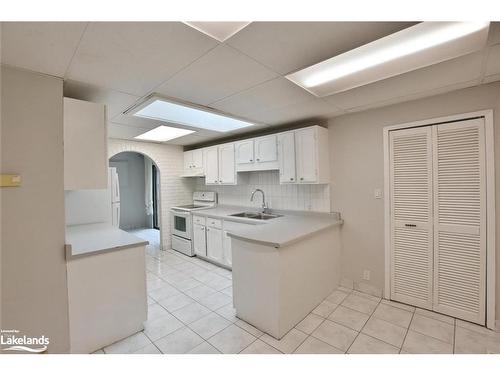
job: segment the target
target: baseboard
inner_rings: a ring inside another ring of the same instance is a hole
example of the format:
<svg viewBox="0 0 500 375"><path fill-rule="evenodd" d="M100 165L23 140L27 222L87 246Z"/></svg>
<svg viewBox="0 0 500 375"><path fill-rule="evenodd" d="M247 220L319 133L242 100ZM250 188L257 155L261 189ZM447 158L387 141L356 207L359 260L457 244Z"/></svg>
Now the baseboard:
<svg viewBox="0 0 500 375"><path fill-rule="evenodd" d="M377 297L381 298L383 295L383 289L376 286L372 284L360 281L361 282L354 282L353 280L346 278L342 278L340 282L340 286L349 289L354 290L371 295Z"/></svg>

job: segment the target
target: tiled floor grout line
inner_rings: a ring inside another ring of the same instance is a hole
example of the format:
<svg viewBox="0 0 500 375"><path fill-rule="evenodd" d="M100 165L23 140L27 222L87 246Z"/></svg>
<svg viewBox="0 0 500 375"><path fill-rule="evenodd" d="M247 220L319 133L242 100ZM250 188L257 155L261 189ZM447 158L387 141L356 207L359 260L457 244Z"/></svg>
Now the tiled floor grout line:
<svg viewBox="0 0 500 375"><path fill-rule="evenodd" d="M369 317L363 325L358 333L354 339L345 352L347 355L349 350L354 343L358 337L362 332L362 331L366 325L373 315L373 314L381 303L380 300L375 307L369 316Z"/></svg>
<svg viewBox="0 0 500 375"><path fill-rule="evenodd" d="M410 330L410 327L413 321L414 315L415 317L416 310L414 310L411 317L410 321L406 330L405 335L403 339L403 341L401 345L401 348L399 348L399 352L397 353L401 354L402 349L405 343L407 337Z"/></svg>

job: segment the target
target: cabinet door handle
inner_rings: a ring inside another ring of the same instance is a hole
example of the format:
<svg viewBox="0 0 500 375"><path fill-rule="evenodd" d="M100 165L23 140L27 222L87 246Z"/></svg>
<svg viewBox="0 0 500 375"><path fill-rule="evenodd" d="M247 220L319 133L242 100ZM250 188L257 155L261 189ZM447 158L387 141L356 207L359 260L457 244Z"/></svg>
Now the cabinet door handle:
<svg viewBox="0 0 500 375"><path fill-rule="evenodd" d="M258 161L260 161L260 158L255 159Z"/></svg>
<svg viewBox="0 0 500 375"><path fill-rule="evenodd" d="M290 177L290 181L293 181L294 180L293 176L291 179Z"/></svg>
<svg viewBox="0 0 500 375"><path fill-rule="evenodd" d="M253 162L253 159L249 159L249 162Z"/></svg>
<svg viewBox="0 0 500 375"><path fill-rule="evenodd" d="M406 227L417 227L417 225L415 224L405 224Z"/></svg>
<svg viewBox="0 0 500 375"><path fill-rule="evenodd" d="M300 179L301 181L305 179L303 178L302 176Z"/></svg>

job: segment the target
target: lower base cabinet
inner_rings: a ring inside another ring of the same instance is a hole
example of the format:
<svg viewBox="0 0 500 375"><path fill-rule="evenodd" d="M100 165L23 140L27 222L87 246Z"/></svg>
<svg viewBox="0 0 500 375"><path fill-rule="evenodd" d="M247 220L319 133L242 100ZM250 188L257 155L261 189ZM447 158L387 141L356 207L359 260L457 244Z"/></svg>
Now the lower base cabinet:
<svg viewBox="0 0 500 375"><path fill-rule="evenodd" d="M232 267L232 256L231 243L231 239L228 235L228 231L224 230L223 233L223 244L224 262L227 266Z"/></svg>
<svg viewBox="0 0 500 375"><path fill-rule="evenodd" d="M193 249L196 255L198 255L206 257L207 255L206 231L206 229L205 225L195 224L193 226Z"/></svg>
<svg viewBox="0 0 500 375"><path fill-rule="evenodd" d="M193 223L193 248L196 255L209 259L219 264L232 268L232 256L231 239L228 234L230 231L245 228L254 224L247 224L224 220L207 218L205 226L205 219L198 218L197 223Z"/></svg>
<svg viewBox="0 0 500 375"><path fill-rule="evenodd" d="M212 260L219 263L223 263L223 244L222 231L223 230L211 227L206 227L206 242L207 244L206 249L207 257Z"/></svg>

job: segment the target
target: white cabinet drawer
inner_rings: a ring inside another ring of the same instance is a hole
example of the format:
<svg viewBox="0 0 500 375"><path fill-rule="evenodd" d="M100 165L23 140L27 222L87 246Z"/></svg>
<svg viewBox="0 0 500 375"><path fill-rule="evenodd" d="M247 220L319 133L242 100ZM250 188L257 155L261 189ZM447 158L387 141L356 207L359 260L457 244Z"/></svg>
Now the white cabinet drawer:
<svg viewBox="0 0 500 375"><path fill-rule="evenodd" d="M219 229L223 228L222 227L222 220L213 218L211 218L210 217L206 219L206 224L207 226Z"/></svg>
<svg viewBox="0 0 500 375"><path fill-rule="evenodd" d="M205 225L205 219L206 221L205 217L201 216L198 216L194 215L193 218L193 222L194 224Z"/></svg>

